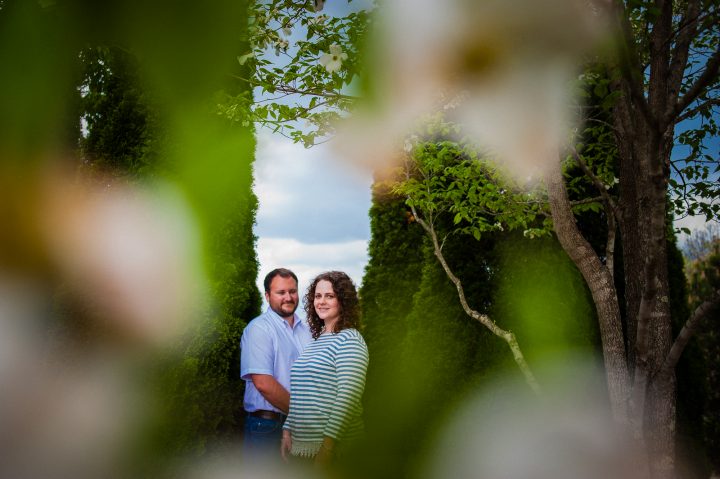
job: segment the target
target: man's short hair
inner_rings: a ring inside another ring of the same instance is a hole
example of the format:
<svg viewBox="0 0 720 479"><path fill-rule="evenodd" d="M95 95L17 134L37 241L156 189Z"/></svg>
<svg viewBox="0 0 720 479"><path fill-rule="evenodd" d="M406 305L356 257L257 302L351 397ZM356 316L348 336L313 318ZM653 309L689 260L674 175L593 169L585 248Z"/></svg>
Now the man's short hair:
<svg viewBox="0 0 720 479"><path fill-rule="evenodd" d="M266 293L270 293L270 286L272 281L274 277L279 276L283 278L293 278L297 285L298 281L297 277L291 270L284 268L276 268L267 274L264 280L264 288Z"/></svg>

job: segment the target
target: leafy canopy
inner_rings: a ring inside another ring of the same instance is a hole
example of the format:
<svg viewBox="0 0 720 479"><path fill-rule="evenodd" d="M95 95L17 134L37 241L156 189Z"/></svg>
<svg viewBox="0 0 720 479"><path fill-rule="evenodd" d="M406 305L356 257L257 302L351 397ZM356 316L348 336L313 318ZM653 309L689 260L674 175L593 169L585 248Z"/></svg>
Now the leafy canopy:
<svg viewBox="0 0 720 479"><path fill-rule="evenodd" d="M321 13L321 2L312 1L273 0L252 2L250 16L250 25L244 43L247 51L237 57L237 61L249 70L247 77L237 79L247 82L254 91L233 95L227 95L218 102L218 110L221 115L248 126L250 121L267 127L308 147L325 138L334 131L333 123L350 110L357 98L348 92L355 89L363 66L362 45L370 25L369 11L365 9L351 10L349 6L342 7L346 14L339 16ZM248 110L252 113L249 119L240 113Z"/></svg>

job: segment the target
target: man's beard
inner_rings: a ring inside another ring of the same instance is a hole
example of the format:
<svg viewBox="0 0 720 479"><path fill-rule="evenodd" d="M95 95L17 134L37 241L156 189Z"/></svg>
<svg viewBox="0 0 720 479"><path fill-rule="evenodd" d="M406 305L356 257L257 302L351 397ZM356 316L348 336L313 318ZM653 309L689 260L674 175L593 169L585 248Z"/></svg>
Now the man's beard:
<svg viewBox="0 0 720 479"><path fill-rule="evenodd" d="M272 308L274 312L276 312L279 316L284 317L289 317L293 316L298 306L298 303L285 303L280 305L279 309ZM285 305L292 305L292 311L288 313L287 313L283 310L283 306L287 306Z"/></svg>

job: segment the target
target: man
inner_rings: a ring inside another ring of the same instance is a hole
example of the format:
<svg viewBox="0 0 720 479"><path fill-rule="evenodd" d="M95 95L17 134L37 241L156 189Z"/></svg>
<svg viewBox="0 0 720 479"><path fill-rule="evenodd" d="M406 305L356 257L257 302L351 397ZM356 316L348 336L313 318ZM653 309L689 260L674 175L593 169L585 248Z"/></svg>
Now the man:
<svg viewBox="0 0 720 479"><path fill-rule="evenodd" d="M241 340L241 376L245 383L244 409L247 413L245 424L245 451L251 453L273 451L279 451L282 434L282 426L289 409L290 370L293 363L312 339L309 327L294 313L299 303L297 276L289 269L279 268L269 272L264 281L265 297L269 305L267 310L248 324L243 333Z"/></svg>

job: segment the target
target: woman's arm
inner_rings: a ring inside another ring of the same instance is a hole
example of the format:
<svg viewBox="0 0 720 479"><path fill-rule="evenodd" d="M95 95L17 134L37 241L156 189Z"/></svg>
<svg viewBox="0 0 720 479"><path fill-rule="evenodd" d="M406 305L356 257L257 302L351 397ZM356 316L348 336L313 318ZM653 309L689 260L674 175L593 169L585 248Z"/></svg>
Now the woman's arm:
<svg viewBox="0 0 720 479"><path fill-rule="evenodd" d="M365 378L368 362L368 352L364 340L357 332L357 336L349 336L340 347L336 359L337 387L337 395L330 410L328 421L324 429L324 436L337 440L341 438L353 416L357 414L361 407L360 405L365 383Z"/></svg>
<svg viewBox="0 0 720 479"><path fill-rule="evenodd" d="M294 408L291 402L289 409L289 413L283 425L280 452L283 459L287 462L290 456L290 452L292 448L292 431L294 426L295 414Z"/></svg>

